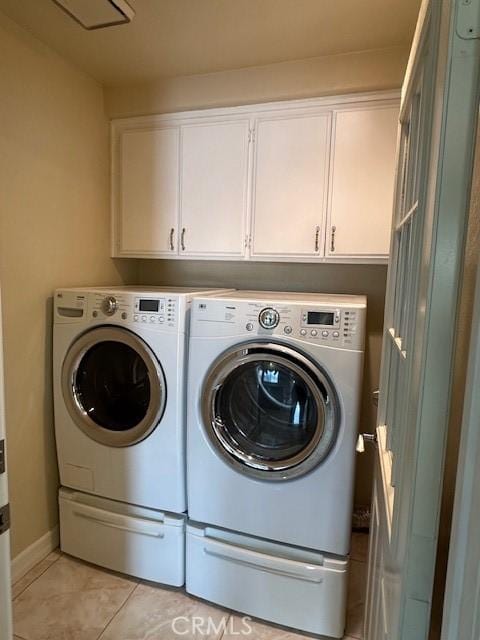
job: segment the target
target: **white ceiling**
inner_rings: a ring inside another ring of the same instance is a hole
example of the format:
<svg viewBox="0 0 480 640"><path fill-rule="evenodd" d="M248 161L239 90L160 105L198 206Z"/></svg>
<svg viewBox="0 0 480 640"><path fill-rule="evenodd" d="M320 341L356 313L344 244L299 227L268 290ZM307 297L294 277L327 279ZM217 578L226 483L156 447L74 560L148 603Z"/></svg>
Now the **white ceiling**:
<svg viewBox="0 0 480 640"><path fill-rule="evenodd" d="M421 0L129 0L137 14L131 24L94 31L85 31L50 0L0 0L0 10L102 83L111 86L142 83L161 77L211 72L339 53L410 44Z"/></svg>

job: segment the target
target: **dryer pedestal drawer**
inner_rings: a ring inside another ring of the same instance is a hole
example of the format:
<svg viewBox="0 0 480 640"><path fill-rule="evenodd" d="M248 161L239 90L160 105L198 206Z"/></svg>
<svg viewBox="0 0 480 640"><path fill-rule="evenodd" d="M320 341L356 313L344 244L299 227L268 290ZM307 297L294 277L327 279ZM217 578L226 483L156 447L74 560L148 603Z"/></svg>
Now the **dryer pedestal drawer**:
<svg viewBox="0 0 480 640"><path fill-rule="evenodd" d="M187 527L186 558L186 588L189 593L238 611L279 624L306 632L338 638L343 638L345 624L348 569L348 559L330 556L253 538L244 535L190 523Z"/></svg>
<svg viewBox="0 0 480 640"><path fill-rule="evenodd" d="M61 550L91 563L147 580L177 586L183 586L185 570L184 564L185 519L183 515L169 514L130 505L62 488L59 493Z"/></svg>

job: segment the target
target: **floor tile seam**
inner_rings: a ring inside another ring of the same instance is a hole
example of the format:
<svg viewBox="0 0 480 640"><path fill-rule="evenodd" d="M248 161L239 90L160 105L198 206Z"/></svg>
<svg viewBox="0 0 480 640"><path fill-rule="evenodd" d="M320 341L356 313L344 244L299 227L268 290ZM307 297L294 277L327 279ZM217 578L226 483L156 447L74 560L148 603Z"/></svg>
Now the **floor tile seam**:
<svg viewBox="0 0 480 640"><path fill-rule="evenodd" d="M134 593L138 588L142 582L137 582L134 587L129 594L122 604L115 612L108 621L100 633L95 640L100 640L108 628L130 600Z"/></svg>
<svg viewBox="0 0 480 640"><path fill-rule="evenodd" d="M61 552L41 573L24 587L13 599L14 602L31 586L50 569L53 565L57 563L62 556ZM33 570L49 556L47 556L34 565L31 569L14 583L13 587L21 581L29 572Z"/></svg>
<svg viewBox="0 0 480 640"><path fill-rule="evenodd" d="M222 635L217 639L215 640L222 640L225 636L229 623L230 619L232 618L234 614L231 611L228 615L227 621L225 625L225 627L222 632Z"/></svg>

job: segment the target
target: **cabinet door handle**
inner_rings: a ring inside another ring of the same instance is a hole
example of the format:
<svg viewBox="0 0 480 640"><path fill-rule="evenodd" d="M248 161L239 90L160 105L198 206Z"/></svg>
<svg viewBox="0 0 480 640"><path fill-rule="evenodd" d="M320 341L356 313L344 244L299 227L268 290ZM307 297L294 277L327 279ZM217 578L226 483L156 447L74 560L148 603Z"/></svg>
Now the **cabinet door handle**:
<svg viewBox="0 0 480 640"><path fill-rule="evenodd" d="M185 238L186 228L182 228L181 239L181 247L182 251L185 251Z"/></svg>
<svg viewBox="0 0 480 640"><path fill-rule="evenodd" d="M319 238L320 226L316 226L315 233L315 252L318 252L319 250Z"/></svg>
<svg viewBox="0 0 480 640"><path fill-rule="evenodd" d="M331 247L330 245L331 252L335 252L335 240L336 226L332 226L331 231Z"/></svg>
<svg viewBox="0 0 480 640"><path fill-rule="evenodd" d="M174 228L171 228L169 236L170 250L173 251L174 249Z"/></svg>

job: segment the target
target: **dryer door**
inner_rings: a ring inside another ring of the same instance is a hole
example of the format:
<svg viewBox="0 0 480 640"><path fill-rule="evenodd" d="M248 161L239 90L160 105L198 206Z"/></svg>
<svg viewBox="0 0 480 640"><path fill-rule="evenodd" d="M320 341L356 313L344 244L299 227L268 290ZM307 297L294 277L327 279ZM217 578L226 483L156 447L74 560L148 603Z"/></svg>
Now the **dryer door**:
<svg viewBox="0 0 480 640"><path fill-rule="evenodd" d="M62 371L62 393L67 408L76 425L89 437L102 444L120 447L132 445L148 436L158 424L164 412L166 397L166 386L164 374L158 360L145 342L135 334L121 327L105 326L89 331L79 337L70 348L64 360Z"/></svg>
<svg viewBox="0 0 480 640"><path fill-rule="evenodd" d="M336 439L340 418L339 402L332 384L326 374L306 356L286 345L271 343L247 343L236 347L223 354L211 368L204 385L202 397L202 415L207 434L212 444L225 461L246 475L267 480L282 480L303 475L319 464L326 458Z"/></svg>

